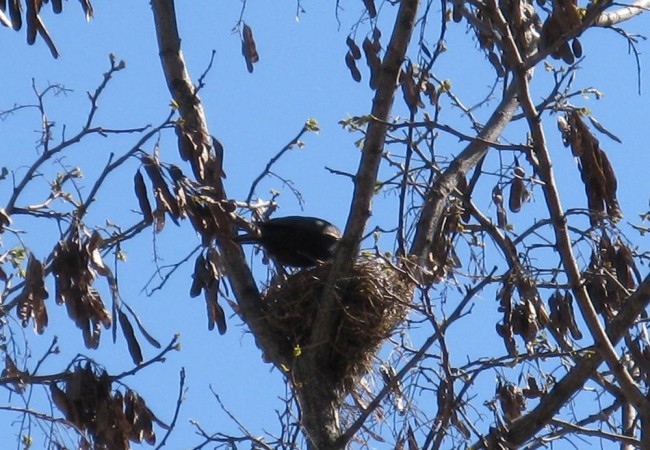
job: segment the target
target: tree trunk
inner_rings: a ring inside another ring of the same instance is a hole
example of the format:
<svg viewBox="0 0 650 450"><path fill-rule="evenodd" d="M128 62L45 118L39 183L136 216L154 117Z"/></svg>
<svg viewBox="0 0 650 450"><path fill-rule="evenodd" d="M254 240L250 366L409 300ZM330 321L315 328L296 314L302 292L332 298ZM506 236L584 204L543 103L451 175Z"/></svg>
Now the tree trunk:
<svg viewBox="0 0 650 450"><path fill-rule="evenodd" d="M341 402L341 395L337 389L316 362L316 358L299 358L293 372L293 386L300 406L302 425L309 442L309 449L314 450L335 450L344 447L344 443L336 442L341 434L339 419L339 410Z"/></svg>

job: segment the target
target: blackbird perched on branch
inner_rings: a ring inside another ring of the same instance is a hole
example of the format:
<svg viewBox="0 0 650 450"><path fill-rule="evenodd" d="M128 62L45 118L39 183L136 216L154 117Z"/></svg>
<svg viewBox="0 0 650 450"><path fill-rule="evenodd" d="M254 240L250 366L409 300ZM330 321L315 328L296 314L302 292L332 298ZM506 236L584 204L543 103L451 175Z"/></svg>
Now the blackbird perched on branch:
<svg viewBox="0 0 650 450"><path fill-rule="evenodd" d="M326 221L318 218L298 216L287 216L255 223L259 232L237 236L234 242L245 243L256 243L261 245L270 256L283 266L297 267L301 268L314 266L318 263L330 260L333 256L338 242L341 237L341 232L337 227Z"/></svg>

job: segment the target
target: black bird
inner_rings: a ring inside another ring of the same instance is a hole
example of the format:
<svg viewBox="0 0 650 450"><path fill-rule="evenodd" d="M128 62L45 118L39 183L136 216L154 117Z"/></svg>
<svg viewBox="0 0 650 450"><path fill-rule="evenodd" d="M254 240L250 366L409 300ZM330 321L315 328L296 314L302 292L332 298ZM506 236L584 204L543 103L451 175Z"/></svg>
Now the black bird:
<svg viewBox="0 0 650 450"><path fill-rule="evenodd" d="M333 256L338 242L341 237L341 232L336 226L324 220L312 217L294 216L286 216L255 223L259 233L238 236L233 240L240 243L259 243L269 255L275 259L281 265L301 268L314 266L318 263L330 260Z"/></svg>

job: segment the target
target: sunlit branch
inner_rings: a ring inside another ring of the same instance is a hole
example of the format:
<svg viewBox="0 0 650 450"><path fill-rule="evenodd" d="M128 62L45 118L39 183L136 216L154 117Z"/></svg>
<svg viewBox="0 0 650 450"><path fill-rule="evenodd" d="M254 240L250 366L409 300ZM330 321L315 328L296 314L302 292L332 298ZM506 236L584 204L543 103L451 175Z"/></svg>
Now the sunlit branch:
<svg viewBox="0 0 650 450"><path fill-rule="evenodd" d="M482 158L487 152L489 147L485 142L496 141L512 117L519 104L516 97L516 86L512 83L507 90L503 99L482 130L478 135L478 139L473 141L461 152L435 181L435 185L430 188L428 192L418 220L417 230L409 253L417 258L421 267L432 244L433 235L444 216L444 206L450 194L456 190L460 178L470 171Z"/></svg>
<svg viewBox="0 0 650 450"><path fill-rule="evenodd" d="M162 68L172 97L179 107L184 127L192 133L200 144L198 148L201 154L193 156L203 164L212 162L215 156L210 150L212 145L209 139L209 133L202 104L191 81L181 50L181 40L178 30L173 0L154 0L151 2ZM223 235L219 236L220 250L227 269L227 276L240 306L242 315L254 334L257 342L269 359L279 364L283 361L282 354L272 337L268 338L270 332L267 327L260 292L239 246L232 241L231 236L235 234L234 226L230 217L217 207L214 211L219 227ZM217 190L227 200L223 184L219 173L205 172L198 173L200 182L207 182Z"/></svg>
<svg viewBox="0 0 650 450"><path fill-rule="evenodd" d="M566 403L584 384L603 361L603 352L588 352L583 356L577 359L575 366L564 376L556 382L552 389L542 398L536 407L512 423L505 434L508 442L514 445L521 445L533 436L553 418ZM611 320L607 331L610 342L615 345L621 340L628 331L629 326L650 303L650 275L639 286L635 292L624 300L623 306L618 315ZM482 441L469 447L473 449L485 448ZM495 429L489 433L495 436L502 432ZM490 439L486 436L484 442Z"/></svg>
<svg viewBox="0 0 650 450"><path fill-rule="evenodd" d="M594 26L603 27L611 27L611 26L628 20L644 12L650 11L650 0L637 0L631 4L623 6L612 11L606 11L600 14L593 24Z"/></svg>
<svg viewBox="0 0 650 450"><path fill-rule="evenodd" d="M503 31L506 54L510 55L510 65L517 68L515 72L515 81L518 86L518 96L527 119L534 146L533 157L529 158L532 164L536 166L542 183L542 189L545 196L557 241L557 249L581 311L592 335L600 351L604 352L605 359L619 381L626 395L639 409L644 408L647 402L628 372L620 363L618 355L612 344L607 337L592 303L582 282L582 278L573 251L573 247L566 224L566 220L556 185L544 131L539 119L539 113L536 109L531 97L527 71L522 69L524 63L521 55L510 32L506 20L497 7L493 15L493 19L499 28Z"/></svg>
<svg viewBox="0 0 650 450"><path fill-rule="evenodd" d="M286 152L294 148L299 142L302 136L307 132L312 130L307 122L294 138L287 144L274 156L268 161L264 169L255 179L251 185L249 192L246 199L246 203L250 203L257 187L260 181L270 173L273 166Z"/></svg>

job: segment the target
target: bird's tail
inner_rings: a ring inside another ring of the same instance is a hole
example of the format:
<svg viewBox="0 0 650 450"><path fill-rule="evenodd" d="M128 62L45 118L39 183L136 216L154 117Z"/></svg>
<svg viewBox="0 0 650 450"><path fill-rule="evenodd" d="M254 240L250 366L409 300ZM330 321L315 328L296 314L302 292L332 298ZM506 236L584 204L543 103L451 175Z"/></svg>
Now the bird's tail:
<svg viewBox="0 0 650 450"><path fill-rule="evenodd" d="M237 243L243 244L256 243L260 241L260 238L259 234L253 233L246 233L248 234L239 235L233 238L233 241Z"/></svg>

